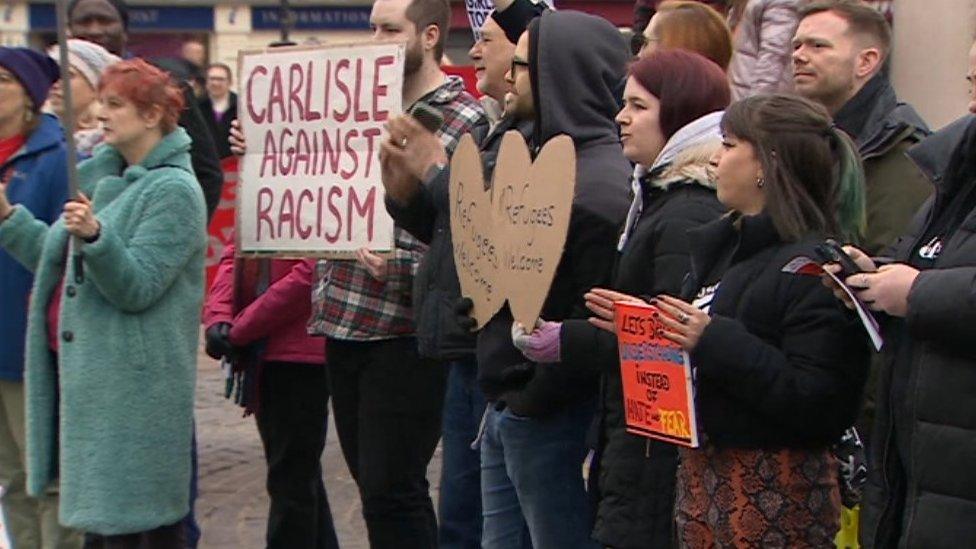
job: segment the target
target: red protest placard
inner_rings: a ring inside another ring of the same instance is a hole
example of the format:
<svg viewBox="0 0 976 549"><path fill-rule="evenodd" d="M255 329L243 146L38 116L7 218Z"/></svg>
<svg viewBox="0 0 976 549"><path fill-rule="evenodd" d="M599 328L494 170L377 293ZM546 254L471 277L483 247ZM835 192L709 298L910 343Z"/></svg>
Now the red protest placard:
<svg viewBox="0 0 976 549"><path fill-rule="evenodd" d="M652 316L659 310L651 305L618 301L615 305L615 321L619 353L627 432L653 438L679 445L695 448L699 445L694 407L691 369L687 354L679 345L660 336L663 326Z"/></svg>

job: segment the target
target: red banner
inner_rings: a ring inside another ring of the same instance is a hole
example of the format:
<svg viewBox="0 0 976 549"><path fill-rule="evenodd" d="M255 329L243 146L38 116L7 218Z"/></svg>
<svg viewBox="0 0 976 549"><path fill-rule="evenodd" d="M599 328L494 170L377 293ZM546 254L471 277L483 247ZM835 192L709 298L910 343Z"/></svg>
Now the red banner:
<svg viewBox="0 0 976 549"><path fill-rule="evenodd" d="M235 206L238 176L238 158L232 156L221 160L221 166L224 177L224 183L220 201L209 225L209 240L206 261L206 292L210 288L220 259L225 247L233 241L233 235L235 220Z"/></svg>

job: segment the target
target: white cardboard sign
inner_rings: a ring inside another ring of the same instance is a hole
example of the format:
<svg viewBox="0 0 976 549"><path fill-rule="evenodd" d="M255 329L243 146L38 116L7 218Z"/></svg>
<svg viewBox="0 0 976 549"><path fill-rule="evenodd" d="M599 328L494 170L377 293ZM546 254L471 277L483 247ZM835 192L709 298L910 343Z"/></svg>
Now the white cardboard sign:
<svg viewBox="0 0 976 549"><path fill-rule="evenodd" d="M393 221L386 212L378 156L386 122L402 112L404 45L365 43L240 52L239 59L239 116L248 148L241 160L237 210L237 249L240 254L316 257L345 257L363 246L380 252L393 250Z"/></svg>

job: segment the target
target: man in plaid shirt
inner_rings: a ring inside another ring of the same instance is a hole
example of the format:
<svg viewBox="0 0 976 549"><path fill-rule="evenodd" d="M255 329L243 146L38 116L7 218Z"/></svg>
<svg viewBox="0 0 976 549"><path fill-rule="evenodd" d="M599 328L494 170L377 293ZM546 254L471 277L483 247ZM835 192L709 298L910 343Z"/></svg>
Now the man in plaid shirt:
<svg viewBox="0 0 976 549"><path fill-rule="evenodd" d="M402 229L395 228L395 250L386 258L362 248L354 261L324 261L317 264L310 332L327 336L328 364L335 422L344 456L359 487L371 548L428 548L437 546L437 527L425 472L440 436L446 372L442 362L419 356L412 310L412 284L426 246ZM422 102L443 113L444 122L437 134L450 154L462 135L484 120L483 109L465 90L460 78L446 76L439 67L452 13L448 0L375 0L370 19L376 40L407 40L403 104Z"/></svg>

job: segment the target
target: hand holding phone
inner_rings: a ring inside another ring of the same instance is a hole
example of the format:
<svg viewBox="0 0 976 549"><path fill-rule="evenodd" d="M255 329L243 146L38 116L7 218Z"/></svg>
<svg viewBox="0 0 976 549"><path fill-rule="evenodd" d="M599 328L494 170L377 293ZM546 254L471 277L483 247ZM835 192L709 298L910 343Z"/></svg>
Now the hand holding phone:
<svg viewBox="0 0 976 549"><path fill-rule="evenodd" d="M841 272L837 275L842 280L852 275L865 272L843 249L839 243L832 239L827 239L826 241L815 248L815 252L823 263L835 263L841 266Z"/></svg>

